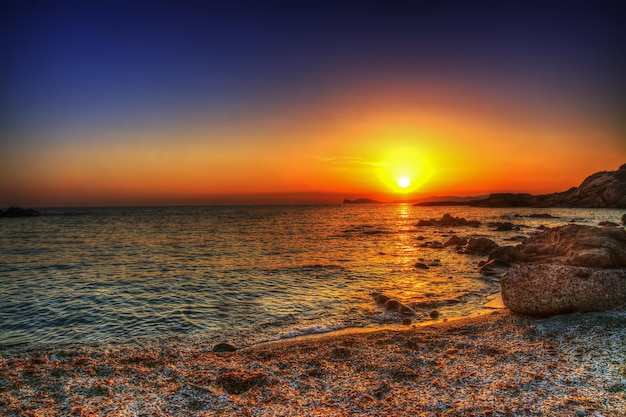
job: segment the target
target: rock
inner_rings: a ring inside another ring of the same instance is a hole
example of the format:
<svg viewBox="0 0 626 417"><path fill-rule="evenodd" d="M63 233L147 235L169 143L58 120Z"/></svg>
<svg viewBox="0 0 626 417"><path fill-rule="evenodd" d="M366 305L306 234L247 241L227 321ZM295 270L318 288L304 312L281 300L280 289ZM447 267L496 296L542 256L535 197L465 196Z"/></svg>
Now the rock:
<svg viewBox="0 0 626 417"><path fill-rule="evenodd" d="M626 268L626 230L622 228L597 227L571 224L552 228L547 228L542 232L528 239L514 247L497 248L490 253L489 258L497 258L514 263L525 263L538 262L600 268Z"/></svg>
<svg viewBox="0 0 626 417"><path fill-rule="evenodd" d="M493 231L513 231L511 230L519 231L521 227L510 222L494 222L489 224L490 227L494 227Z"/></svg>
<svg viewBox="0 0 626 417"><path fill-rule="evenodd" d="M488 262L481 266L480 273L484 275L490 275L490 276L503 274L507 270L513 266L509 262L499 259L495 258L488 261Z"/></svg>
<svg viewBox="0 0 626 417"><path fill-rule="evenodd" d="M404 304L400 304L399 312L401 315L408 316L414 316L418 314L410 307Z"/></svg>
<svg viewBox="0 0 626 417"><path fill-rule="evenodd" d="M424 263L420 262L418 262L414 264L414 268L415 267L419 269L430 269L429 266Z"/></svg>
<svg viewBox="0 0 626 417"><path fill-rule="evenodd" d="M418 314L414 309L407 305L399 301L381 293L373 293L373 295L377 304L382 306L388 311L397 312L401 315L406 316L414 316Z"/></svg>
<svg viewBox="0 0 626 417"><path fill-rule="evenodd" d="M430 312L429 315L431 318L431 319L435 319L439 317L440 316L440 312L436 310L434 310Z"/></svg>
<svg viewBox="0 0 626 417"><path fill-rule="evenodd" d="M600 269L569 265L549 264L527 264L517 266L509 270L500 280L502 298L505 305L513 312L545 317L559 314L575 312L602 311L626 305L626 269Z"/></svg>
<svg viewBox="0 0 626 417"><path fill-rule="evenodd" d="M624 214L621 219L620 222L620 224L625 225L626 223L626 214Z"/></svg>
<svg viewBox="0 0 626 417"><path fill-rule="evenodd" d="M468 240L465 238L460 237L456 235L454 235L448 239L444 244L446 246L462 246L466 245Z"/></svg>
<svg viewBox="0 0 626 417"><path fill-rule="evenodd" d="M385 309L391 311L396 311L400 309L401 303L397 300L393 299L389 299L384 305Z"/></svg>
<svg viewBox="0 0 626 417"><path fill-rule="evenodd" d="M380 305L384 305L385 303L391 299L390 297L385 295L381 293L375 293L371 295L373 295L375 299L375 302Z"/></svg>
<svg viewBox="0 0 626 417"><path fill-rule="evenodd" d="M10 207L6 210L0 210L0 217L31 217L40 216L40 212L31 208L26 208L26 209L19 207Z"/></svg>
<svg viewBox="0 0 626 417"><path fill-rule="evenodd" d="M498 246L489 253L488 260L499 259L511 263L516 263L520 261L521 256L518 247L510 246Z"/></svg>
<svg viewBox="0 0 626 417"><path fill-rule="evenodd" d="M230 352L238 350L232 345L228 343L217 343L213 348L213 352Z"/></svg>
<svg viewBox="0 0 626 417"><path fill-rule="evenodd" d="M410 325L412 324L412 320L409 318L405 318L402 320L402 324L406 326Z"/></svg>
<svg viewBox="0 0 626 417"><path fill-rule="evenodd" d="M412 308L394 299L390 299L384 303L384 308L388 311L398 312L402 315L411 316L417 314Z"/></svg>
<svg viewBox="0 0 626 417"><path fill-rule="evenodd" d="M481 222L474 220L468 220L464 218L458 218L454 217L449 214L444 214L440 220L433 219L427 220L420 220L416 226L426 226L449 227L467 226L474 227L479 227Z"/></svg>
<svg viewBox="0 0 626 417"><path fill-rule="evenodd" d="M486 238L470 238L466 247L465 252L466 254L481 255L488 255L492 250L498 246L495 242L490 239Z"/></svg>

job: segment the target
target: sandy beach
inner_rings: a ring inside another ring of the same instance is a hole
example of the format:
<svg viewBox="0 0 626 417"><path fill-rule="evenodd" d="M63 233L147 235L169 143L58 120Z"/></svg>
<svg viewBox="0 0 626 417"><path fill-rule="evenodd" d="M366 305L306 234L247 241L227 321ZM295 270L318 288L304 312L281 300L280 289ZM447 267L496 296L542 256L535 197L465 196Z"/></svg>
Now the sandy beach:
<svg viewBox="0 0 626 417"><path fill-rule="evenodd" d="M0 415L46 416L51 415L110 416L383 416L626 416L626 315L624 311L567 315L541 320L512 315L505 311L479 317L397 330L322 335L312 338L287 340L250 347L233 352L213 352L212 347L200 348L161 347L157 348L82 348L5 354L0 363Z"/></svg>

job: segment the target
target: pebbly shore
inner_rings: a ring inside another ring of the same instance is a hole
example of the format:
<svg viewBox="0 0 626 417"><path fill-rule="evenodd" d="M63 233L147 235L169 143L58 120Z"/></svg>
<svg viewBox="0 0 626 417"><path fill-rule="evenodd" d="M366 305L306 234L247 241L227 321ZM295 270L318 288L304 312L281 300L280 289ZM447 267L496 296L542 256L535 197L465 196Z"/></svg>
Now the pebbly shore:
<svg viewBox="0 0 626 417"><path fill-rule="evenodd" d="M504 311L474 318L394 330L322 335L314 338L294 339L248 347L232 352L213 352L212 348L153 347L89 348L55 349L6 354L0 359L0 414L10 416L69 415L146 416L381 416L626 416L626 312L621 311L564 315L546 319L533 319Z"/></svg>

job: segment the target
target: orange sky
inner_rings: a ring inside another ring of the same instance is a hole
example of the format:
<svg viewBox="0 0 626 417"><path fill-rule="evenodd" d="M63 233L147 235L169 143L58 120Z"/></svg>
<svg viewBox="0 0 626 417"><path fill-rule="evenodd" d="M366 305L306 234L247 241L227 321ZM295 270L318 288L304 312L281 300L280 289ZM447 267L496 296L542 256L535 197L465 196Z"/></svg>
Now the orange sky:
<svg viewBox="0 0 626 417"><path fill-rule="evenodd" d="M321 202L340 202L342 197L369 197L386 200L420 198L431 195L475 195L506 191L540 193L562 191L581 182L587 175L600 170L613 170L626 161L625 144L609 130L587 120L577 121L558 114L546 114L542 108L533 110L496 101L480 102L475 96L444 98L450 94L446 90L430 92L423 102L436 102L430 95L441 94L442 106L428 106L418 100L411 100L413 92L391 94L371 88L367 91L354 91L286 111L282 108L251 115L240 124L225 123L210 118L172 125L79 132L35 147L7 149L7 162L3 169L3 194L17 196L4 204L39 205L164 204L209 203L216 201L212 196L233 194L330 193L328 197L315 197ZM403 190L396 184L400 176L411 178L411 185ZM276 198L276 202L298 202L296 197Z"/></svg>
<svg viewBox="0 0 626 417"><path fill-rule="evenodd" d="M80 9L65 1L34 5L19 1L6 8L6 62L3 69L3 118L0 125L0 206L65 206L242 203L340 203L343 198L370 198L391 201L450 195L466 196L508 191L538 193L565 191L596 171L616 169L626 161L626 141L623 117L623 84L622 23L611 10L587 4L568 7L546 3L531 9L521 4L491 4L479 9L462 1L452 7L409 2L391 7L365 3L357 10L340 2L289 2L290 7L254 6L243 8L193 2L155 2L147 13L140 4L95 1ZM411 185L400 189L397 180L407 176Z"/></svg>

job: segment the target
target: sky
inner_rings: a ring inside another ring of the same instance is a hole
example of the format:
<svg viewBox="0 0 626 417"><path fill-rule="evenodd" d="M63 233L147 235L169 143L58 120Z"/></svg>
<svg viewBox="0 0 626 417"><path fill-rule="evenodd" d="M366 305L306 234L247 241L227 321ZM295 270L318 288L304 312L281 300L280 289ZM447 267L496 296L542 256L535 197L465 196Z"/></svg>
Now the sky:
<svg viewBox="0 0 626 417"><path fill-rule="evenodd" d="M16 205L37 207L70 206L293 203L340 203L343 198L371 198L394 201L449 195L467 196L503 192L547 193L568 190L596 171L615 170L626 161L626 32L617 2L449 1L254 1L29 1L7 0L0 4L0 92L0 206Z"/></svg>

